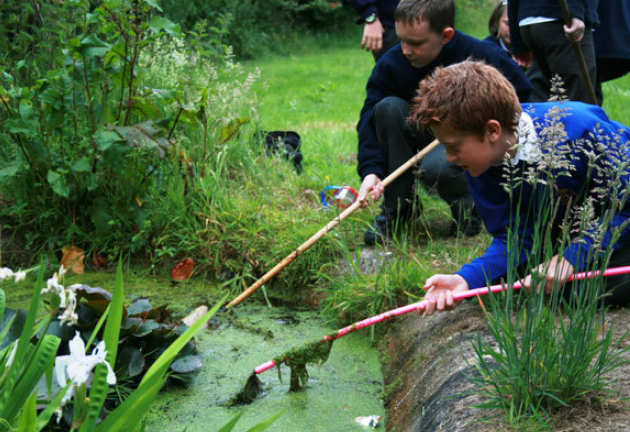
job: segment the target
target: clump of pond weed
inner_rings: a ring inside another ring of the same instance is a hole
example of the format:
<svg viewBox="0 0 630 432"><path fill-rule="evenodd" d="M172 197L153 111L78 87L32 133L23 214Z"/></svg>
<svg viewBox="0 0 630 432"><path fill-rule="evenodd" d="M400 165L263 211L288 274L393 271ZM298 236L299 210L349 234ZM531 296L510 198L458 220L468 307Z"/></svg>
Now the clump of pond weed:
<svg viewBox="0 0 630 432"><path fill-rule="evenodd" d="M290 391L297 391L301 389L306 385L309 376L306 367L306 363L311 363L322 364L327 361L334 341L334 335L323 340L319 340L308 343L300 347L292 349L273 359L277 366L278 376L280 380L282 379L280 365L284 364L290 368Z"/></svg>

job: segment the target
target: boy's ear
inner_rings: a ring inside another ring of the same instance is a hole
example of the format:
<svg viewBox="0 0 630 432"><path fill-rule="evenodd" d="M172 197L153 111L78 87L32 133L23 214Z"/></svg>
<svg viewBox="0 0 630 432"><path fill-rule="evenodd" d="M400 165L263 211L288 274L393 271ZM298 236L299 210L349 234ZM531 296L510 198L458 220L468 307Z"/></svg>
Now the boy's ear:
<svg viewBox="0 0 630 432"><path fill-rule="evenodd" d="M455 31L453 27L447 26L442 31L442 45L446 45L449 41L450 42L453 37L455 33Z"/></svg>
<svg viewBox="0 0 630 432"><path fill-rule="evenodd" d="M485 134L492 143L497 142L501 136L502 131L502 127L500 122L494 119L491 119L486 122L485 129Z"/></svg>

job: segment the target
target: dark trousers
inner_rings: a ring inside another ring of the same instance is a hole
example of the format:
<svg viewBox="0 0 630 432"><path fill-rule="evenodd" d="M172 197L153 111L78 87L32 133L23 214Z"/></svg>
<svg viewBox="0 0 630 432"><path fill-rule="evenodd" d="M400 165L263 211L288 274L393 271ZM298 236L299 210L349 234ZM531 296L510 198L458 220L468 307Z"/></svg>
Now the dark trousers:
<svg viewBox="0 0 630 432"><path fill-rule="evenodd" d="M383 99L375 105L373 119L378 141L384 154L387 155L387 175L404 163L433 140L432 136L424 134L408 125L406 121L409 109L408 102L400 98L391 96ZM447 161L444 147L440 145L421 160L419 165L418 176L422 184L430 190L435 192L450 205L451 209L465 207L472 208L473 204L472 196L469 191L463 169ZM415 196L414 185L416 178L412 170L408 170L386 188L383 205L385 211L392 211L399 210L403 216L411 210Z"/></svg>
<svg viewBox="0 0 630 432"><path fill-rule="evenodd" d="M630 275L626 274L627 275L610 276L605 279L605 286L607 293L606 297L604 298L607 305L614 306L624 306L630 304ZM626 266L630 265L630 244L627 244L618 250L612 253L608 268Z"/></svg>
<svg viewBox="0 0 630 432"><path fill-rule="evenodd" d="M588 87L583 75L576 51L571 42L564 36L563 21L554 21L523 26L519 28L523 40L531 51L543 74L549 82L555 73L562 78L568 99L589 103L593 103L589 94ZM593 33L588 25L580 44L592 84L595 86L597 82L596 75L596 65ZM597 103L601 103L600 99Z"/></svg>

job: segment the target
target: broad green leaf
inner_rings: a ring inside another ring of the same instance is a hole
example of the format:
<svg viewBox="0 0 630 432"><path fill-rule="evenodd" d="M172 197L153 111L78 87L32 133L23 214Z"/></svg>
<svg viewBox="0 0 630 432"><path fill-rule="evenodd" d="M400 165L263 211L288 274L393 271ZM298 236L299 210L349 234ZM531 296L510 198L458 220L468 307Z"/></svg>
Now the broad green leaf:
<svg viewBox="0 0 630 432"><path fill-rule="evenodd" d="M243 410L238 413L224 425L219 430L218 432L231 432L234 427L245 411Z"/></svg>
<svg viewBox="0 0 630 432"><path fill-rule="evenodd" d="M69 381L64 388L60 389L53 399L48 403L44 409L37 418L37 431L40 431L46 427L49 423L50 419L57 409L61 407L61 404L63 397L70 388L73 382Z"/></svg>
<svg viewBox="0 0 630 432"><path fill-rule="evenodd" d="M29 397L24 406L18 423L18 427L17 432L36 432L37 414L36 410L37 392L33 391L31 396Z"/></svg>
<svg viewBox="0 0 630 432"><path fill-rule="evenodd" d="M79 173L80 172L89 172L91 169L90 160L86 157L82 157L74 163L71 167L72 171Z"/></svg>
<svg viewBox="0 0 630 432"><path fill-rule="evenodd" d="M95 133L94 138L100 151L103 152L110 148L113 144L117 142L122 141L119 135L112 131L105 130L101 130Z"/></svg>
<svg viewBox="0 0 630 432"><path fill-rule="evenodd" d="M40 290L43 285L43 266L42 266L34 286L29 309L24 326L20 335L17 349L12 363L0 388L0 418L7 419L10 423L17 414L19 410L22 406L26 397L20 401L14 400L14 388L22 372L23 361L30 346L30 340L36 317L40 298Z"/></svg>
<svg viewBox="0 0 630 432"><path fill-rule="evenodd" d="M246 431L247 432L260 432L265 430L271 426L284 412L285 411L281 411L268 419L254 426Z"/></svg>
<svg viewBox="0 0 630 432"><path fill-rule="evenodd" d="M111 45L101 40L94 34L90 34L90 35L82 39L80 47L83 54L88 57L101 57L105 55L111 49Z"/></svg>
<svg viewBox="0 0 630 432"><path fill-rule="evenodd" d="M153 7L158 10L158 11L163 12L162 8L159 5L156 0L143 0L144 2L145 3Z"/></svg>
<svg viewBox="0 0 630 432"><path fill-rule="evenodd" d="M56 171L49 170L47 176L47 180L50 185L55 193L63 197L68 198L70 193L70 189L65 180L65 177Z"/></svg>
<svg viewBox="0 0 630 432"><path fill-rule="evenodd" d="M3 291L0 287L0 322L2 322L6 305L6 298L4 290ZM0 338L0 342L1 342L3 338L1 336Z"/></svg>
<svg viewBox="0 0 630 432"><path fill-rule="evenodd" d="M159 391L166 381L167 376L154 376L151 380L146 382L142 389L138 388L131 393L126 400L105 418L102 423L98 425L94 432L120 432L133 431L141 421L155 399Z"/></svg>
<svg viewBox="0 0 630 432"><path fill-rule="evenodd" d="M190 340L194 335L217 311L226 299L227 295L209 311L191 326L168 347L153 364L145 374L138 388L141 389L146 383L151 381L154 375L163 376L166 372L171 363L177 354Z"/></svg>
<svg viewBox="0 0 630 432"><path fill-rule="evenodd" d="M156 34L163 30L168 34L172 36L178 36L181 32L180 26L176 24L164 17L156 16L151 19L149 26L150 30Z"/></svg>
<svg viewBox="0 0 630 432"><path fill-rule="evenodd" d="M0 419L0 432L9 432L13 431L13 428L12 427L5 419L1 418Z"/></svg>
<svg viewBox="0 0 630 432"><path fill-rule="evenodd" d="M33 355L31 361L17 364L23 371L19 379L10 391L10 402L5 408L3 415L4 418L10 419L14 418L33 392L38 382L45 372L48 367L50 367L54 359L61 341L58 337L50 335L44 335L37 349Z"/></svg>
<svg viewBox="0 0 630 432"><path fill-rule="evenodd" d="M0 183L7 180L12 180L17 173L19 169L19 165L17 164L12 164L2 169L0 169Z"/></svg>

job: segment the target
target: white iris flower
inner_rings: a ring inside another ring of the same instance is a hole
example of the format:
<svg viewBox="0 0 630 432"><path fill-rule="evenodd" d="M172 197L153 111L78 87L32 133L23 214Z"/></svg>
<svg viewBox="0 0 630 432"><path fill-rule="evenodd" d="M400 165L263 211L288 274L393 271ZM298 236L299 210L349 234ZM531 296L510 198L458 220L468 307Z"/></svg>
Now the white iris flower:
<svg viewBox="0 0 630 432"><path fill-rule="evenodd" d="M99 342L90 355L85 355L85 344L77 331L75 336L69 343L70 355L58 356L55 361L55 372L57 380L60 386L64 387L69 379L73 383L72 387L65 393L62 403L66 403L72 396L75 388L87 382L91 372L97 365L102 363L106 365L108 371L107 378L107 383L111 385L116 384L116 378L113 370L111 366L106 360L106 353L104 341Z"/></svg>

